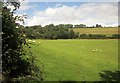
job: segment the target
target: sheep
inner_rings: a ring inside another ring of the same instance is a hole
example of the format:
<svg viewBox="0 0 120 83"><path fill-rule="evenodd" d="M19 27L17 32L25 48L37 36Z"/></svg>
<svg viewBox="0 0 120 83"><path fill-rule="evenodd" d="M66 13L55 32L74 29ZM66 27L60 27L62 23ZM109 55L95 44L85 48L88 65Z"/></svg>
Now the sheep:
<svg viewBox="0 0 120 83"><path fill-rule="evenodd" d="M37 42L40 44L41 44L41 42Z"/></svg>
<svg viewBox="0 0 120 83"><path fill-rule="evenodd" d="M37 41L34 40L31 42L35 43Z"/></svg>
<svg viewBox="0 0 120 83"><path fill-rule="evenodd" d="M95 52L95 50L91 50L94 52Z"/></svg>

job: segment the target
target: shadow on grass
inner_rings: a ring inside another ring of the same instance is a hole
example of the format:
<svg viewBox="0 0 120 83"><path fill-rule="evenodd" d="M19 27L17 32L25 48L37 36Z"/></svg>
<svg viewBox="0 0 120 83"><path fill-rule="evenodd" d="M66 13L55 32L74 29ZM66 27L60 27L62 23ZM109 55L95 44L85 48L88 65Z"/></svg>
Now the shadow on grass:
<svg viewBox="0 0 120 83"><path fill-rule="evenodd" d="M99 73L101 77L102 81L120 81L120 71L113 71L115 72L111 71L103 71Z"/></svg>

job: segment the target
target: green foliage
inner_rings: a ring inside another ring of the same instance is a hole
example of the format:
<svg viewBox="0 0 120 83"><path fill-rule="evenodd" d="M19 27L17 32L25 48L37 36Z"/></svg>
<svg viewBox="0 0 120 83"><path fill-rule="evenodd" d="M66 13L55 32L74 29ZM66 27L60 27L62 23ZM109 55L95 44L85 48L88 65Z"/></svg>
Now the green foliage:
<svg viewBox="0 0 120 83"><path fill-rule="evenodd" d="M104 39L109 38L105 36L107 35L97 34L81 34L79 38L82 39Z"/></svg>
<svg viewBox="0 0 120 83"><path fill-rule="evenodd" d="M119 39L120 39L120 34L114 34L113 33L112 38Z"/></svg>
<svg viewBox="0 0 120 83"><path fill-rule="evenodd" d="M108 36L101 34L80 34L79 38L82 39L120 39L120 34L115 34Z"/></svg>
<svg viewBox="0 0 120 83"><path fill-rule="evenodd" d="M53 24L49 24L49 25L44 26L46 27L36 26L26 27L24 30L27 38L36 39L40 38L39 39L41 38L42 39L72 39L78 37L78 34L74 33L74 31L73 30L69 30L69 28L67 28L62 25L58 25L54 26ZM69 25L64 25L67 26L72 26L68 24Z"/></svg>
<svg viewBox="0 0 120 83"><path fill-rule="evenodd" d="M106 35L98 34L89 34L88 37L90 39L103 39L107 38Z"/></svg>
<svg viewBox="0 0 120 83"><path fill-rule="evenodd" d="M81 34L79 38L83 39L87 39L88 37L88 35L86 34Z"/></svg>
<svg viewBox="0 0 120 83"><path fill-rule="evenodd" d="M84 24L80 24L78 25L74 25L74 28L86 28L86 25Z"/></svg>
<svg viewBox="0 0 120 83"><path fill-rule="evenodd" d="M40 75L41 75L41 72L34 63L35 58L31 51L30 52L29 46L26 42L25 36L24 35L24 31L22 30L22 26L18 25L20 24L15 23L15 22L19 16L15 17L13 17L13 12L10 12L10 9L6 8L8 7L3 7L2 10L2 69L3 81L14 81L18 80L17 81L26 79L33 80L37 80L39 78L40 81L42 79ZM28 54L26 54L25 49L28 50ZM12 3L13 4L15 5L16 4ZM27 56L29 57L26 57Z"/></svg>
<svg viewBox="0 0 120 83"><path fill-rule="evenodd" d="M96 28L102 27L102 25L96 24Z"/></svg>
<svg viewBox="0 0 120 83"><path fill-rule="evenodd" d="M24 29L23 29L25 32L27 38L36 39L74 39L78 38L83 39L119 39L119 37L120 39L119 34L115 34L114 35L113 32L115 33L117 32L117 28L80 28L82 29L78 28L80 29L74 28L75 29L65 27L65 24L56 25L56 26L52 24L48 24L50 25L45 25L47 26L43 27L39 25L40 26L35 26L27 27ZM112 35L109 36L105 35L106 32L107 34L107 32L113 35ZM81 33L79 36L79 32ZM100 35L99 33L100 30Z"/></svg>
<svg viewBox="0 0 120 83"><path fill-rule="evenodd" d="M56 26L59 26L57 27L69 28L73 28L73 25L71 24L60 24Z"/></svg>

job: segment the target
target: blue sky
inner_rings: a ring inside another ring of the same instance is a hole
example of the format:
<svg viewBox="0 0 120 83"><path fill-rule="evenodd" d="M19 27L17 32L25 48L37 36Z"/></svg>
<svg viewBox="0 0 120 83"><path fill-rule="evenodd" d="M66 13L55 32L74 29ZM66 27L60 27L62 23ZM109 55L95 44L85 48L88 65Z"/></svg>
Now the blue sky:
<svg viewBox="0 0 120 83"><path fill-rule="evenodd" d="M42 11L48 8L55 8L56 6L56 4L60 4L68 6L79 6L84 3L87 3L85 2L29 2L26 4L34 7L31 7L31 8L24 11L19 11L19 9L17 13L21 13L26 12L27 14L31 14L37 10L38 11Z"/></svg>
<svg viewBox="0 0 120 83"><path fill-rule="evenodd" d="M106 26L116 26L118 22L117 19L118 15L117 6L118 8L117 1L118 0L114 0L115 1L113 2L109 2L113 0L106 0L101 0L101 2L98 2L98 0L84 0L84 3L83 0L80 1L76 0L78 2L64 2L65 0L62 0L63 2L59 1L60 2L55 2L52 0L53 2L42 2L42 0L34 2L21 2L21 7L17 12L16 14L27 14L28 18L28 19L25 20L26 22L25 26L26 25L30 26L35 25L40 25L45 26L43 25L51 24L51 23L56 25L57 24L63 24L61 23L68 24L78 24L83 23L89 25L93 25L97 23L102 24ZM104 2L105 1L107 2Z"/></svg>

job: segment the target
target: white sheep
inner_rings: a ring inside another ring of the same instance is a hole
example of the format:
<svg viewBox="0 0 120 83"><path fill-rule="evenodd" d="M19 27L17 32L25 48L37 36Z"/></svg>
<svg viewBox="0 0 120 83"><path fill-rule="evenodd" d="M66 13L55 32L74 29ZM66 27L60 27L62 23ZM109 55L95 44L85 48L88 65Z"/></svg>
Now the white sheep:
<svg viewBox="0 0 120 83"><path fill-rule="evenodd" d="M40 44L41 44L41 42L37 42Z"/></svg>
<svg viewBox="0 0 120 83"><path fill-rule="evenodd" d="M37 41L34 40L31 42L35 43Z"/></svg>
<svg viewBox="0 0 120 83"><path fill-rule="evenodd" d="M91 50L94 52L95 52L95 50Z"/></svg>

